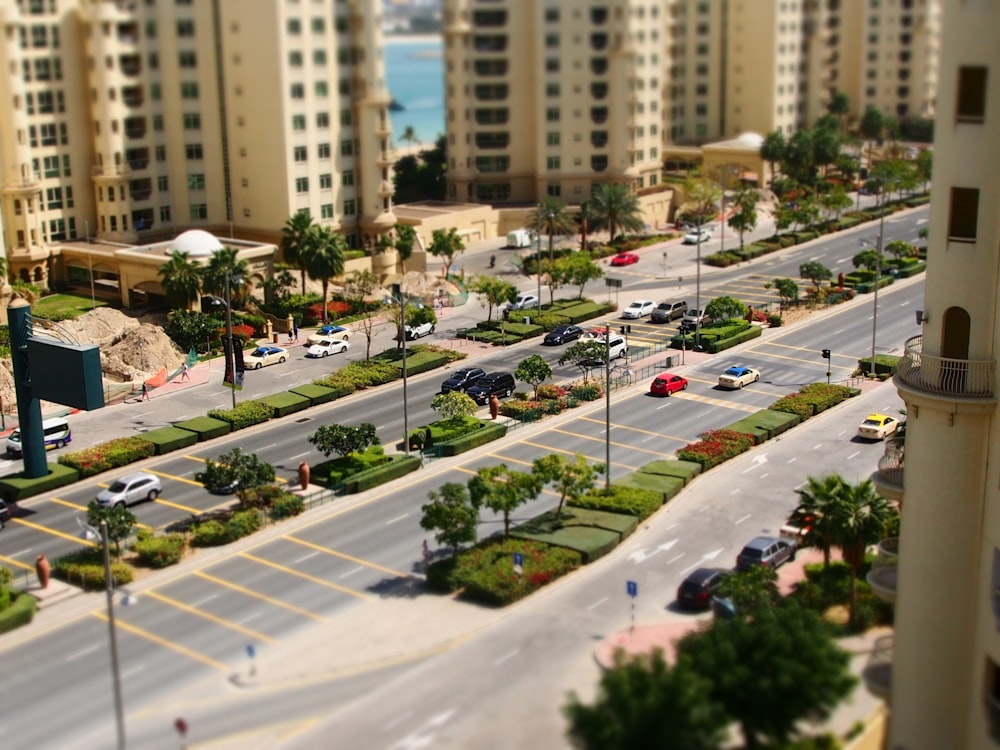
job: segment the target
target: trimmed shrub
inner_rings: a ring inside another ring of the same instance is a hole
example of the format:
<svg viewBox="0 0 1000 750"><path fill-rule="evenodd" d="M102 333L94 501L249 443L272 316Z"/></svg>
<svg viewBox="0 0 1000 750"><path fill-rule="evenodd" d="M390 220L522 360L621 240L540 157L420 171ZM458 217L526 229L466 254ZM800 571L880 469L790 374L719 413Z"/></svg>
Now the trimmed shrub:
<svg viewBox="0 0 1000 750"><path fill-rule="evenodd" d="M35 478L28 478L23 476L23 471L0 478L0 494L7 502L17 502L25 498L55 490L74 483L81 478L79 472L74 468L60 464L46 463L49 472L46 476Z"/></svg>
<svg viewBox="0 0 1000 750"><path fill-rule="evenodd" d="M783 321L780 315L767 314L766 321L769 327L780 327Z"/></svg>
<svg viewBox="0 0 1000 750"><path fill-rule="evenodd" d="M271 407L273 411L273 417L277 418L309 408L312 404L311 400L307 397L290 391L285 391L260 398L258 401Z"/></svg>
<svg viewBox="0 0 1000 750"><path fill-rule="evenodd" d="M679 459L699 463L705 471L748 450L754 445L753 437L746 434L724 429L707 431L699 442L690 444L677 451L676 455Z"/></svg>
<svg viewBox="0 0 1000 750"><path fill-rule="evenodd" d="M200 523L194 524L191 529L192 534L191 545L198 547L209 547L225 545L230 541L227 528L222 522L213 519Z"/></svg>
<svg viewBox="0 0 1000 750"><path fill-rule="evenodd" d="M82 479L153 456L155 452L155 446L145 439L138 437L127 437L114 439L85 449L60 456L58 462L63 465L75 469L79 472L79 478Z"/></svg>
<svg viewBox="0 0 1000 750"><path fill-rule="evenodd" d="M420 457L403 455L388 456L389 461L376 467L352 475L345 480L343 484L345 494L353 494L367 490L406 475L420 468L421 462Z"/></svg>
<svg viewBox="0 0 1000 750"><path fill-rule="evenodd" d="M105 590L106 584L102 551L96 548L91 548L72 553L59 558L52 563L51 570L53 577L89 591ZM122 561L111 561L111 572L116 585L127 585L133 581L134 575L132 567Z"/></svg>
<svg viewBox="0 0 1000 750"><path fill-rule="evenodd" d="M199 441L205 441L226 435L232 430L231 425L227 422L206 416L201 416L176 423L174 426L197 434Z"/></svg>
<svg viewBox="0 0 1000 750"><path fill-rule="evenodd" d="M572 397L582 401L595 401L603 396L603 389L598 385L589 383L582 385L574 385L571 389L570 393Z"/></svg>
<svg viewBox="0 0 1000 750"><path fill-rule="evenodd" d="M230 423L232 431L242 429L269 421L275 415L272 407L259 401L243 401L233 409L213 409L208 412L209 417Z"/></svg>
<svg viewBox="0 0 1000 750"><path fill-rule="evenodd" d="M198 434L185 429L169 426L151 430L143 434L143 438L154 445L156 455L161 455L193 445L198 442Z"/></svg>
<svg viewBox="0 0 1000 750"><path fill-rule="evenodd" d="M150 536L146 538L141 538L133 544L133 549L137 555L139 564L152 568L164 568L177 563L181 560L186 544L186 539L184 535L179 533L172 533L161 536Z"/></svg>
<svg viewBox="0 0 1000 750"><path fill-rule="evenodd" d="M319 405L332 401L337 397L336 393L333 389L312 383L298 386L289 391L309 399L312 405Z"/></svg>
<svg viewBox="0 0 1000 750"><path fill-rule="evenodd" d="M684 487L684 481L679 478L660 474L644 473L640 471L627 474L612 481L614 485L629 487L655 492L659 495L661 503L666 503Z"/></svg>
<svg viewBox="0 0 1000 750"><path fill-rule="evenodd" d="M507 417L523 422L532 422L537 421L543 417L545 412L540 401L524 400L518 400L502 403L500 409L500 414Z"/></svg>
<svg viewBox="0 0 1000 750"><path fill-rule="evenodd" d="M0 633L6 633L31 622L37 608L37 599L30 595L7 588L3 588L1 593L3 598L9 599L9 605L0 609Z"/></svg>
<svg viewBox="0 0 1000 750"><path fill-rule="evenodd" d="M502 437L506 435L507 429L506 425L494 423L474 432L450 441L439 444L437 448L440 456L453 456L470 450Z"/></svg>
<svg viewBox="0 0 1000 750"><path fill-rule="evenodd" d="M305 509L303 500L300 496L290 493L284 493L274 500L269 510L269 515L272 521L277 521L300 515Z"/></svg>
<svg viewBox="0 0 1000 750"><path fill-rule="evenodd" d="M569 506L629 514L644 520L659 509L663 503L662 495L653 491L619 485L611 485L610 494L605 494L603 489L595 490L576 500L566 500Z"/></svg>
<svg viewBox="0 0 1000 750"><path fill-rule="evenodd" d="M804 386L798 393L789 395L777 400L768 407L771 411L789 413L799 415L802 419L806 419L843 401L859 393L858 389L832 384L815 383Z"/></svg>

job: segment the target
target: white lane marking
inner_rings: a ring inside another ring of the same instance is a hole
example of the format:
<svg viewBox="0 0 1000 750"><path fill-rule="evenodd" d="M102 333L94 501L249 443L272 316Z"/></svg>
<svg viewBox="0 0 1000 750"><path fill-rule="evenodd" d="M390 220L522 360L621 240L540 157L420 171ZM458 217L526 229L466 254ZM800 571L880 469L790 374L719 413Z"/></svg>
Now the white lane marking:
<svg viewBox="0 0 1000 750"><path fill-rule="evenodd" d="M766 478L769 474L767 471L760 476L760 479L762 479Z"/></svg>
<svg viewBox="0 0 1000 750"><path fill-rule="evenodd" d="M798 490L806 486L808 482L808 480L801 482L800 484L793 488L793 490Z"/></svg>
<svg viewBox="0 0 1000 750"><path fill-rule="evenodd" d="M77 651L67 656L65 661L70 662L75 661L89 654L97 651L99 647L98 645L93 645Z"/></svg>
<svg viewBox="0 0 1000 750"><path fill-rule="evenodd" d="M197 608L203 604L215 599L218 597L218 594L212 594L189 605L193 608Z"/></svg>
<svg viewBox="0 0 1000 750"><path fill-rule="evenodd" d="M385 522L385 525L390 525L398 521L405 519L410 514L403 514Z"/></svg>
<svg viewBox="0 0 1000 750"><path fill-rule="evenodd" d="M901 306L906 306L906 305L910 304L911 301L909 300L905 300L907 301L903 301L898 305Z"/></svg>
<svg viewBox="0 0 1000 750"><path fill-rule="evenodd" d="M860 454L860 451L857 451L845 457L849 460L855 457Z"/></svg>
<svg viewBox="0 0 1000 750"><path fill-rule="evenodd" d="M298 454L289 457L289 460L295 461L293 460L304 457L310 455L310 452L306 452Z"/></svg>
<svg viewBox="0 0 1000 750"><path fill-rule="evenodd" d="M685 553L681 553L666 561L666 564L669 565L684 557Z"/></svg>
<svg viewBox="0 0 1000 750"><path fill-rule="evenodd" d="M125 670L121 672L121 679L125 680L134 675L141 673L144 669L144 663L139 663L129 669Z"/></svg>
<svg viewBox="0 0 1000 750"><path fill-rule="evenodd" d="M519 651L519 649L515 649L510 652L499 658L494 661L494 666L499 666L510 659L514 657Z"/></svg>
<svg viewBox="0 0 1000 750"><path fill-rule="evenodd" d="M788 464L792 463L796 461L796 457L791 457L787 462Z"/></svg>
<svg viewBox="0 0 1000 750"><path fill-rule="evenodd" d="M737 488L731 491L731 495L739 494L738 493L742 490L739 488Z"/></svg>
<svg viewBox="0 0 1000 750"><path fill-rule="evenodd" d="M350 570L339 576L339 579L343 579L359 571L363 570L363 566L358 566Z"/></svg>
<svg viewBox="0 0 1000 750"><path fill-rule="evenodd" d="M388 722L386 722L383 726L385 730L390 730L408 718L413 715L413 711L411 710L395 717Z"/></svg>
<svg viewBox="0 0 1000 750"><path fill-rule="evenodd" d="M593 604L587 607L588 611L592 610L599 606L605 602L608 601L608 597L604 597Z"/></svg>
<svg viewBox="0 0 1000 750"><path fill-rule="evenodd" d="M760 464L755 463L755 464L741 472L743 474L745 474L758 468L759 468Z"/></svg>
<svg viewBox="0 0 1000 750"><path fill-rule="evenodd" d="M273 443L261 447L257 449L258 453L260 451L265 451L269 449L277 447L278 443Z"/></svg>
<svg viewBox="0 0 1000 750"><path fill-rule="evenodd" d="M294 562L297 564L303 562L316 556L320 554L319 551L312 551L298 558Z"/></svg>
<svg viewBox="0 0 1000 750"><path fill-rule="evenodd" d="M821 449L823 444L816 444L813 448L813 450L817 450Z"/></svg>
<svg viewBox="0 0 1000 750"><path fill-rule="evenodd" d="M839 329L833 333L833 335L837 335L843 333L845 329Z"/></svg>
<svg viewBox="0 0 1000 750"><path fill-rule="evenodd" d="M255 619L261 615L261 610L257 610L252 613L246 617L241 619L236 622L241 625L246 623L254 619Z"/></svg>
<svg viewBox="0 0 1000 750"><path fill-rule="evenodd" d="M26 548L26 549L7 555L12 558L16 558L20 556L29 554L33 548Z"/></svg>
<svg viewBox="0 0 1000 750"><path fill-rule="evenodd" d="M746 514L734 522L734 525L738 525L742 523L750 518L752 514Z"/></svg>
<svg viewBox="0 0 1000 750"><path fill-rule="evenodd" d="M853 260L853 257L845 257L847 258L843 258L836 261L837 264L848 262L849 260Z"/></svg>
<svg viewBox="0 0 1000 750"><path fill-rule="evenodd" d="M811 261L813 261L818 260L824 256L813 256L808 259Z"/></svg>

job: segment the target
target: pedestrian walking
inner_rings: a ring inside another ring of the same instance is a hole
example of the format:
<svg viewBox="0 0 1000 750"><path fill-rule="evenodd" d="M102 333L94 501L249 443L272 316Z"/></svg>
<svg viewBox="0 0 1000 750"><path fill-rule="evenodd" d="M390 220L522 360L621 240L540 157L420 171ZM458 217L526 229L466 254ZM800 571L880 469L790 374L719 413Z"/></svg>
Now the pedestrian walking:
<svg viewBox="0 0 1000 750"><path fill-rule="evenodd" d="M299 334L299 329L297 325L293 325L293 340L294 342L298 342Z"/></svg>
<svg viewBox="0 0 1000 750"><path fill-rule="evenodd" d="M141 400L148 401L150 397L149 394L148 387L145 381L143 381L142 386L142 391Z"/></svg>
<svg viewBox="0 0 1000 750"><path fill-rule="evenodd" d="M190 375L189 368L186 362L183 362L181 370L181 381L190 381Z"/></svg>

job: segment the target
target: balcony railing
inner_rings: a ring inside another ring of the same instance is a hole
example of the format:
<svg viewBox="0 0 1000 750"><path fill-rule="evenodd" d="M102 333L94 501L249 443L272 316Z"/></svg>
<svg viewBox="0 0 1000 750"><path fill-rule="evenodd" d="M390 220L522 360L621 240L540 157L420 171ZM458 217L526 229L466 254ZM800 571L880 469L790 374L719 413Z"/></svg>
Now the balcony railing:
<svg viewBox="0 0 1000 750"><path fill-rule="evenodd" d="M887 700L891 697L892 677L893 636L889 635L876 639L874 646L863 672L863 678L868 689L873 695Z"/></svg>
<svg viewBox="0 0 1000 750"><path fill-rule="evenodd" d="M904 454L905 438L895 436L886 439L883 456L878 461L876 474L878 482L897 488L901 492L904 486Z"/></svg>
<svg viewBox="0 0 1000 750"><path fill-rule="evenodd" d="M943 394L953 397L971 397L992 398L994 394L995 360L973 360L949 358L922 353L922 336L917 335L905 343L904 354L898 364L896 376L906 385L925 392Z"/></svg>
<svg viewBox="0 0 1000 750"><path fill-rule="evenodd" d="M878 546L878 552L866 577L874 595L883 601L891 604L895 603L896 598L899 543L898 537L883 539Z"/></svg>

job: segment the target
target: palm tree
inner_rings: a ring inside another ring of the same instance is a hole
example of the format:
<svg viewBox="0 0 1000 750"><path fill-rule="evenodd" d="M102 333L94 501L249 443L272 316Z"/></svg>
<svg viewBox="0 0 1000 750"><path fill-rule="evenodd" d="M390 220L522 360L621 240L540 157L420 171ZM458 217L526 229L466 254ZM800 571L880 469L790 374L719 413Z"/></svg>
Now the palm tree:
<svg viewBox="0 0 1000 750"><path fill-rule="evenodd" d="M301 295L305 295L306 270L305 256L309 253L306 245L310 230L315 226L308 210L304 209L299 211L287 220L282 230L281 247L284 261L299 270L301 282Z"/></svg>
<svg viewBox="0 0 1000 750"><path fill-rule="evenodd" d="M642 231L645 227L638 198L626 185L602 183L595 186L590 202L590 208L596 221L591 224L592 228L608 228L613 243L619 230L637 232Z"/></svg>
<svg viewBox="0 0 1000 750"><path fill-rule="evenodd" d="M418 141L418 136L413 126L408 125L404 129L400 137L400 141L405 141L409 146Z"/></svg>
<svg viewBox="0 0 1000 750"><path fill-rule="evenodd" d="M551 269L554 262L554 252L553 247L555 235L571 234L575 231L576 225L572 216L564 204L556 198L546 197L539 204L527 217L528 225L534 227L539 233L548 235L549 264Z"/></svg>
<svg viewBox="0 0 1000 750"><path fill-rule="evenodd" d="M174 309L190 309L193 303L199 299L202 283L202 269L198 264L191 261L189 253L174 250L171 254L169 260L159 267L158 271L168 304Z"/></svg>
<svg viewBox="0 0 1000 750"><path fill-rule="evenodd" d="M347 244L344 235L334 232L327 227L315 226L310 233L308 244L310 248L307 257L307 273L311 279L320 281L322 285L323 311L323 322L327 321L328 315L327 305L329 282L344 272L344 255L347 249Z"/></svg>
<svg viewBox="0 0 1000 750"><path fill-rule="evenodd" d="M587 250L587 240L589 229L594 225L595 217L592 207L588 201L584 201L580 204L576 219L581 237L580 242L580 250Z"/></svg>
<svg viewBox="0 0 1000 750"><path fill-rule="evenodd" d="M243 287L249 283L249 268L246 260L237 258L238 252L235 248L223 247L218 250L214 251L207 265L202 270L202 287L204 291L218 295L225 295L227 274L230 279L230 292L233 296L242 297Z"/></svg>
<svg viewBox="0 0 1000 750"><path fill-rule="evenodd" d="M819 479L808 477L806 487L795 491L799 497L799 503L793 515L808 519L808 530L801 541L802 546L818 548L822 550L824 557L824 567L828 568L830 564L830 552L835 543L837 518L832 506L838 499L844 480L838 475L830 475Z"/></svg>

